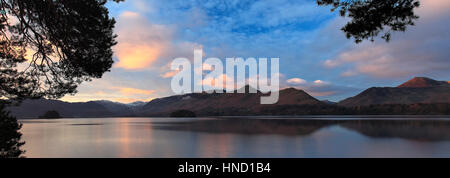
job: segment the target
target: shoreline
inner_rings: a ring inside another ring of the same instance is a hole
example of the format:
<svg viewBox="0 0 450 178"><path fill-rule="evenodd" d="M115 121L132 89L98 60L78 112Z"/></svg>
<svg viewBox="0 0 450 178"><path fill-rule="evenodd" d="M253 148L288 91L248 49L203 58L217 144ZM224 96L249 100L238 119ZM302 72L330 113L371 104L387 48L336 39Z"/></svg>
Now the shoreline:
<svg viewBox="0 0 450 178"><path fill-rule="evenodd" d="M396 120L396 119L400 120L404 119L417 120L428 119L426 120L433 119L446 119L450 120L450 115L302 115L298 116L205 116L189 118L187 117L183 119L203 119L207 118L226 119L301 119L324 120L359 120L357 119L369 120L373 119L378 120L387 119L392 120ZM16 120L51 120L74 119L107 119L130 118L140 118L144 119L149 118L165 118L172 119L170 118L180 119L184 118L170 117L130 117L124 116L122 117L66 117L55 119L26 118L19 118Z"/></svg>

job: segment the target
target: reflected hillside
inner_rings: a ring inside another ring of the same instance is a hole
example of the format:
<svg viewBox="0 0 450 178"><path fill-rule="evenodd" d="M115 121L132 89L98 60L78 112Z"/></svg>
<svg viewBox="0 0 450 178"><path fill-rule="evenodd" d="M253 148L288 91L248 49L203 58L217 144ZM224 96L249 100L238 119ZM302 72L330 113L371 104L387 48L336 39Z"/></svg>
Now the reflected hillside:
<svg viewBox="0 0 450 178"><path fill-rule="evenodd" d="M302 119L261 119L239 118L228 118L226 119L196 120L192 121L180 122L175 123L171 122L154 124L152 128L156 129L182 131L201 132L219 134L228 133L232 134L253 135L272 135L295 136L304 136L312 134L320 129L335 126L339 126L359 133L366 136L374 138L398 138L419 141L450 141L450 121L440 120L324 120Z"/></svg>
<svg viewBox="0 0 450 178"><path fill-rule="evenodd" d="M223 133L253 135L272 135L295 136L309 135L320 129L334 124L336 121L316 120L304 120L282 119L260 119L238 118L234 118L230 119L225 119L205 120L184 122L159 124L152 128L157 129L183 131L188 131L212 133L223 134Z"/></svg>
<svg viewBox="0 0 450 178"><path fill-rule="evenodd" d="M450 141L450 121L428 120L362 120L358 121L347 121L339 125L344 127L358 132L366 136L377 138L399 138L420 141Z"/></svg>

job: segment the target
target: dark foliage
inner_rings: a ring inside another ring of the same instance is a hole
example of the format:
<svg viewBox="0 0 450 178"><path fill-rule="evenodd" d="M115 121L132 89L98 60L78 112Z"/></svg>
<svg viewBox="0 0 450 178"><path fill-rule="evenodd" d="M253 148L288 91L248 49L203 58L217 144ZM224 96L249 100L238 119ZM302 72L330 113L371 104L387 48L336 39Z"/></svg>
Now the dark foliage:
<svg viewBox="0 0 450 178"><path fill-rule="evenodd" d="M24 99L45 97L50 98L58 98L68 94L73 94L80 83L100 77L111 68L113 62L112 57L112 48L116 43L113 31L115 20L109 17L107 9L104 5L108 0L0 0L0 99L7 99L17 104ZM3 111L3 104L1 108L0 127L1 137L0 141L1 157L19 157L22 152L19 147L25 143L20 142L21 135L18 131L21 126L9 113ZM123 0L113 0L118 2Z"/></svg>
<svg viewBox="0 0 450 178"><path fill-rule="evenodd" d="M194 112L187 110L177 110L179 111L175 111L171 113L170 117L196 117L196 114Z"/></svg>
<svg viewBox="0 0 450 178"><path fill-rule="evenodd" d="M407 27L414 25L414 21L420 18L414 13L414 9L420 6L419 0L317 0L318 5L329 5L333 6L332 11L339 10L340 15L349 17L352 20L346 24L342 29L346 34L347 38L354 38L356 43L360 43L364 40L370 39L373 42L375 37L382 33L381 37L387 41L389 41L391 37L391 33L397 31L405 31Z"/></svg>
<svg viewBox="0 0 450 178"><path fill-rule="evenodd" d="M22 134L18 131L21 129L22 125L18 123L16 118L11 116L10 116L9 112L4 110L5 106L4 104L0 104L0 158L16 158L21 156L24 152L20 147L26 143L21 141L21 139Z"/></svg>
<svg viewBox="0 0 450 178"><path fill-rule="evenodd" d="M112 48L116 43L113 31L115 20L109 17L107 8L104 6L107 0L79 0L75 1L57 0L38 0L34 1L12 0L0 0L0 87L0 95L8 99L19 100L26 98L37 98L42 97L59 98L66 94L72 94L76 92L77 85L84 81L89 81L93 78L99 78L111 68L113 62L112 57Z"/></svg>
<svg viewBox="0 0 450 178"><path fill-rule="evenodd" d="M52 110L53 111L48 111L38 118L43 119L56 119L61 118L60 114L56 111Z"/></svg>

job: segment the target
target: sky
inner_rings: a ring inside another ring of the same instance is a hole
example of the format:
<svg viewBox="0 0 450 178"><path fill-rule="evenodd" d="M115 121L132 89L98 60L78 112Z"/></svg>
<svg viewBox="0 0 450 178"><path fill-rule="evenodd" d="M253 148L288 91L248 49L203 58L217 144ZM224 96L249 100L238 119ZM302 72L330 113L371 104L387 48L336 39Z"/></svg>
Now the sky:
<svg viewBox="0 0 450 178"><path fill-rule="evenodd" d="M373 42L368 41L358 44L346 38L340 28L349 20L330 12L330 7L317 6L315 0L209 0L128 0L122 3L107 3L110 13L117 21L115 31L118 43L114 48L114 64L110 72L106 73L102 78L80 84L77 95L65 96L62 100L72 102L99 100L108 100L125 103L140 101L149 101L153 99L174 95L170 87L171 79L177 72L170 70L170 63L176 58L182 57L192 59L194 49L203 49L205 58L214 57L222 59L229 57L255 57L280 58L280 87L295 87L306 91L313 96L322 100L338 101L357 94L370 87L396 86L416 76L423 76L445 81L450 81L450 22L450 0L421 0L421 7L415 11L420 17L415 26L409 27L406 33L394 33L391 41L387 43L381 39L377 39Z"/></svg>

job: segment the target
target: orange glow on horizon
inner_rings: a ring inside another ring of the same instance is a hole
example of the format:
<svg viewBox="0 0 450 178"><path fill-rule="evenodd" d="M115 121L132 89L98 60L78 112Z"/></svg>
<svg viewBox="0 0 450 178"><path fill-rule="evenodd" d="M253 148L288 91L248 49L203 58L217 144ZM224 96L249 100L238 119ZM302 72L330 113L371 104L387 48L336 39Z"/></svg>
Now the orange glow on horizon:
<svg viewBox="0 0 450 178"><path fill-rule="evenodd" d="M129 95L150 95L156 92L153 90L147 90L132 88L121 88L119 89L121 93L128 96Z"/></svg>
<svg viewBox="0 0 450 178"><path fill-rule="evenodd" d="M140 101L144 102L148 102L154 99L154 98L150 96L148 96L153 94L157 91L153 90L146 90L133 88L119 87L114 87L112 88L113 92L98 91L91 94L79 94L75 96L73 96L69 95L62 98L61 100L67 102L84 102L102 100L107 100L115 102L124 103L131 103Z"/></svg>

